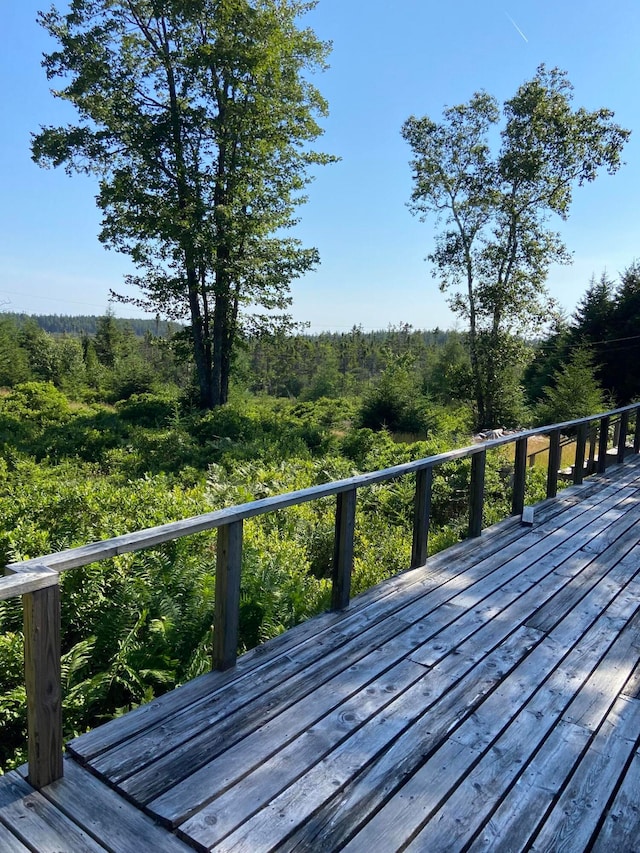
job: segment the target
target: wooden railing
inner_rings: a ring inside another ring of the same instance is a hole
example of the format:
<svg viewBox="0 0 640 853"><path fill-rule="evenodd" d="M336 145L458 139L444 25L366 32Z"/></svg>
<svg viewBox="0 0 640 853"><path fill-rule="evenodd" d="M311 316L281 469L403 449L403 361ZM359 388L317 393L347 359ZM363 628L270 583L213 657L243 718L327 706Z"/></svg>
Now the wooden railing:
<svg viewBox="0 0 640 853"><path fill-rule="evenodd" d="M62 726L60 660L60 604L59 573L122 554L147 548L207 530L217 529L216 580L214 622L213 667L223 670L235 665L238 641L243 522L247 519L329 496L337 496L331 605L336 611L348 607L354 555L354 538L357 489L397 479L408 474L416 474L411 568L423 565L427 556L433 471L437 466L471 457L468 536L478 537L482 530L486 451L515 442L512 515L522 514L525 501L528 438L547 433L550 438L546 493L550 497L556 496L562 431L576 430L574 482L579 485L585 476L585 454L588 431L592 424L599 425L598 473L606 470L611 417L620 416L617 446L617 462L624 461L631 415L635 413L633 452L640 453L640 402L610 412L509 435L382 470L231 507L6 566L7 576L0 578L0 600L22 595L23 601L25 646L25 681L27 697L29 782L39 788L62 776Z"/></svg>

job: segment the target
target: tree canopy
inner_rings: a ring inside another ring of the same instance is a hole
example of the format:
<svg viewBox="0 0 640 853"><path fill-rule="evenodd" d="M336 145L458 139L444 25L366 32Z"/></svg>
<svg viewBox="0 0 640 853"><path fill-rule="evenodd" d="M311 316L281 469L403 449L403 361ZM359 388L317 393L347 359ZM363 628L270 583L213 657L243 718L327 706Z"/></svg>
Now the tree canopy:
<svg viewBox="0 0 640 853"><path fill-rule="evenodd" d="M424 220L431 216L443 226L435 239L435 248L428 257L443 290L452 290L451 306L468 321L474 391L479 425L486 426L515 417L513 366L521 355L521 336L533 331L549 318L551 305L545 285L550 264L570 262L570 256L559 234L548 226L552 215L567 219L575 187L594 180L602 168L613 174L620 166L622 149L630 133L613 122L613 112L604 108L594 111L572 107L573 90L565 72L540 66L532 80L524 83L503 107L499 150L493 154L491 144L502 115L496 99L484 92L475 93L468 103L446 108L439 124L428 117L409 117L401 131L412 149L414 186L409 207Z"/></svg>
<svg viewBox="0 0 640 853"><path fill-rule="evenodd" d="M187 320L201 406L208 408L226 402L234 347L241 330L242 312L260 306L269 312L285 310L289 302L289 283L317 263L318 254L284 232L295 224L294 212L310 179L309 167L333 159L310 148L321 132L318 119L327 113L327 104L309 78L312 72L323 68L329 48L297 20L316 4L297 0L72 0L67 16L54 9L39 15L40 22L60 46L43 59L48 79L61 78L64 86L53 93L76 107L80 122L66 127L46 127L33 137L32 154L37 163L100 175L97 203L103 215L100 239L107 246L130 255L139 272L127 281L141 289L141 296L125 295L118 298L169 318Z"/></svg>

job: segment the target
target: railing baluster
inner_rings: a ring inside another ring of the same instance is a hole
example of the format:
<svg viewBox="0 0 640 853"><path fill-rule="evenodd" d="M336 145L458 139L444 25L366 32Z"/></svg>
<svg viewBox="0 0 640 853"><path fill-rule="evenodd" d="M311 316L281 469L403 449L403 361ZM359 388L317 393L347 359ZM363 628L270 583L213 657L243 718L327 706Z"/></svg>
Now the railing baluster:
<svg viewBox="0 0 640 853"><path fill-rule="evenodd" d="M590 425L589 430L589 456L587 468L587 474L593 474L596 468L595 462L597 438L597 434L598 428L594 425Z"/></svg>
<svg viewBox="0 0 640 853"><path fill-rule="evenodd" d="M576 447L573 475L573 483L578 485L583 483L584 475L584 467L588 426L585 422L579 425L577 430Z"/></svg>
<svg viewBox="0 0 640 853"><path fill-rule="evenodd" d="M23 595L25 674L25 683L27 699L28 759L28 780L33 787L39 788L47 785L63 776L63 744L61 690L61 626L60 588L58 584Z"/></svg>
<svg viewBox="0 0 640 853"><path fill-rule="evenodd" d="M629 419L629 412L623 412L620 417L617 450L617 462L620 463L624 462L626 447L626 442L628 433Z"/></svg>
<svg viewBox="0 0 640 853"><path fill-rule="evenodd" d="M428 538L430 518L432 488L433 478L433 467L428 467L418 471L416 475L416 489L414 503L413 536L411 568L422 566L426 562L428 550Z"/></svg>
<svg viewBox="0 0 640 853"><path fill-rule="evenodd" d="M547 497L555 497L557 494L558 470L560 466L561 453L560 442L560 430L554 430L550 435L549 454L547 476L547 486L546 491Z"/></svg>
<svg viewBox="0 0 640 853"><path fill-rule="evenodd" d="M234 666L236 662L239 633L239 613L243 528L243 521L239 520L219 527L217 536L216 584L214 631L213 644L213 667L219 670L225 670Z"/></svg>
<svg viewBox="0 0 640 853"><path fill-rule="evenodd" d="M332 579L332 593L331 606L333 610L342 610L348 607L350 599L351 578L353 566L356 499L356 488L339 493L337 497L335 523L334 553Z"/></svg>
<svg viewBox="0 0 640 853"><path fill-rule="evenodd" d="M486 449L473 455L471 465L470 500L469 531L469 538L477 537L481 535L482 529L483 507L484 503L484 491L486 460Z"/></svg>
<svg viewBox="0 0 640 853"><path fill-rule="evenodd" d="M527 437L517 439L515 445L514 474L514 478L512 496L512 515L521 515L524 508L526 480L527 450Z"/></svg>
<svg viewBox="0 0 640 853"><path fill-rule="evenodd" d="M600 419L600 432L598 448L598 454L597 473L605 473L607 465L607 457L608 437L610 422L610 416L606 416Z"/></svg>

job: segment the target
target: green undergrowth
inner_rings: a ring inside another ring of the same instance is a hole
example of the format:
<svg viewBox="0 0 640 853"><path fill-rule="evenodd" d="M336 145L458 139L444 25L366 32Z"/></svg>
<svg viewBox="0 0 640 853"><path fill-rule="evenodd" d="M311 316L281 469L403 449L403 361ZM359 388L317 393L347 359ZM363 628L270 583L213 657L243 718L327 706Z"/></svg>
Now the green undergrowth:
<svg viewBox="0 0 640 853"><path fill-rule="evenodd" d="M353 427L355 406L352 400L320 400L315 403L249 398L204 415L184 410L169 396L140 393L117 405L70 403L63 393L47 383L25 383L0 399L0 553L5 564L228 506L287 492L428 456L469 440L432 427L423 441L396 441L389 432ZM65 738L69 738L169 690L210 669L215 589L216 534L198 534L151 550L124 555L65 573L62 578L62 658ZM329 606L333 555L335 499L329 497L245 522L240 610L240 652L277 635ZM358 489L352 591L353 595L408 567L410 560L415 479L409 475L392 483ZM0 605L0 766L7 770L24 760L25 716L21 604L15 599ZM434 477L430 552L438 551L463 537L467 526L469 461L438 467ZM492 454L487 467L485 521L487 525L509 514L509 468L502 456ZM531 498L543 488L532 471Z"/></svg>

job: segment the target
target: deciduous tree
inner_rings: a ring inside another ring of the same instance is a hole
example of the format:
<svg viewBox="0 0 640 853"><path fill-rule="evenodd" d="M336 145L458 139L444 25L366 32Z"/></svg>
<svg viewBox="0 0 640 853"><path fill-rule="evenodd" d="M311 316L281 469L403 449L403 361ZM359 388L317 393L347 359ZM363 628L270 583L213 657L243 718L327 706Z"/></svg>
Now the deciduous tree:
<svg viewBox="0 0 640 853"><path fill-rule="evenodd" d="M570 262L569 254L559 234L548 226L551 216L567 219L575 186L592 181L603 168L611 173L619 169L621 152L629 132L613 122L613 113L607 109L592 111L572 108L572 87L564 72L540 66L533 79L523 84L501 110L504 119L499 150L493 154L492 144L501 115L496 99L483 92L476 93L468 103L445 109L440 123L427 117L407 119L401 131L413 150L414 187L410 206L423 220L433 215L443 227L436 237L435 248L428 258L443 290L452 290L452 308L468 321L470 353L479 426L498 424L515 389L503 390L508 377L513 387L513 363L520 355L520 338L548 318L550 304L545 284L550 264Z"/></svg>
<svg viewBox="0 0 640 853"><path fill-rule="evenodd" d="M79 124L44 128L33 138L33 158L39 163L100 176L97 203L103 214L100 241L131 256L139 272L128 280L142 290L142 296L119 298L174 319L187 319L202 407L211 407L226 402L234 344L239 336L242 306L260 305L275 311L289 305L289 283L316 263L318 254L283 233L295 223L294 211L310 178L308 166L331 160L309 147L321 132L317 119L326 113L326 103L310 80L311 72L323 68L328 48L311 30L299 25L299 18L315 4L299 0L73 0L66 16L55 9L39 15L41 23L60 46L43 59L48 79L62 78L63 86L53 94L76 106Z"/></svg>

